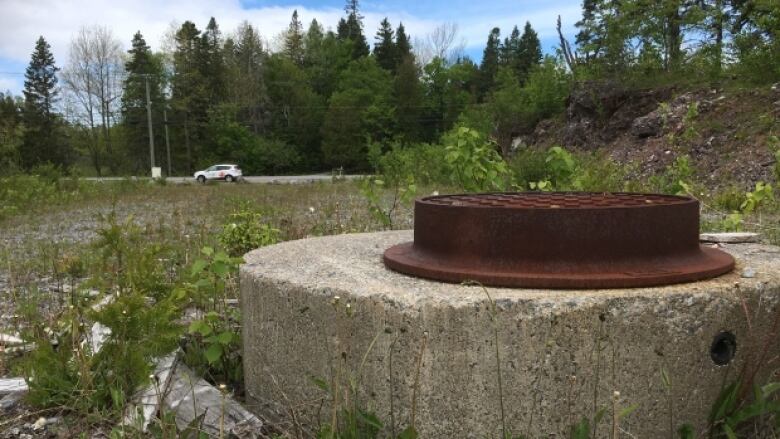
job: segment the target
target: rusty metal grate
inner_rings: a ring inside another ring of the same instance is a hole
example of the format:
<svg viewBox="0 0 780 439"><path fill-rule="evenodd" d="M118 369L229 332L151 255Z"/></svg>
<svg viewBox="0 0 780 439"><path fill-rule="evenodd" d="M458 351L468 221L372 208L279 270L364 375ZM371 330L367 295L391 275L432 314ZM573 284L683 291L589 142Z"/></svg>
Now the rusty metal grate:
<svg viewBox="0 0 780 439"><path fill-rule="evenodd" d="M524 208L612 208L642 206L650 204L678 204L688 201L679 197L653 194L617 193L564 193L527 192L524 193L488 194L466 195L450 195L426 198L426 202L437 205L464 206L473 207L482 206L489 207Z"/></svg>
<svg viewBox="0 0 780 439"><path fill-rule="evenodd" d="M605 288L650 286L699 280L720 275L732 270L735 262L729 254L699 245L699 202L689 197L631 193L529 192L521 193L466 194L427 197L416 201L414 241L392 247L384 253L384 262L389 268L407 274L449 282L475 281L494 286L558 288Z"/></svg>

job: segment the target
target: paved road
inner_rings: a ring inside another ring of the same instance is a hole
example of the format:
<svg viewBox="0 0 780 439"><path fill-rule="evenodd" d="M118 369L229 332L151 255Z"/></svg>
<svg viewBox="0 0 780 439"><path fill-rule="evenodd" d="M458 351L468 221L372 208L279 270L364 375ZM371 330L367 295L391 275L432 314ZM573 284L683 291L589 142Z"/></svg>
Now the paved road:
<svg viewBox="0 0 780 439"><path fill-rule="evenodd" d="M332 181L332 174L313 174L311 175L281 176L245 176L244 179L247 183L258 184L295 184L310 183L324 181ZM165 180L171 183L197 183L193 177L170 177ZM85 180L100 181L114 181L123 180L125 177L89 177ZM349 180L359 179L363 175L344 175L343 178ZM138 177L141 179L148 179L148 177Z"/></svg>

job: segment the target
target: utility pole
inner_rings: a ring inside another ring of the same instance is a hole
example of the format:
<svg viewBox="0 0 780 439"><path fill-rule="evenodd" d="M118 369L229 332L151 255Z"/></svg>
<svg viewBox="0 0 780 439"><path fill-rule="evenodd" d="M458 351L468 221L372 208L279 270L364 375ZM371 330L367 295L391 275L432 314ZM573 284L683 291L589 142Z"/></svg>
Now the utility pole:
<svg viewBox="0 0 780 439"><path fill-rule="evenodd" d="M172 175L171 172L171 159L170 150L169 137L168 128L167 111L167 107L164 107L163 111L164 117L164 126L167 157L168 178Z"/></svg>
<svg viewBox="0 0 780 439"><path fill-rule="evenodd" d="M151 164L151 168L155 167L154 139L153 134L152 119L150 95L149 74L144 75L145 79L146 92L147 108L147 113L149 133L150 158Z"/></svg>

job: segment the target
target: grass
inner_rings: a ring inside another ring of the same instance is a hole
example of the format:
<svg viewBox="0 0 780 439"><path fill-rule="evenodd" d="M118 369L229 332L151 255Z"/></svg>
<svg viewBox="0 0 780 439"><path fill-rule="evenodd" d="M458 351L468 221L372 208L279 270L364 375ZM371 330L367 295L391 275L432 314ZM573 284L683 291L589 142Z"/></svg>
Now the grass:
<svg viewBox="0 0 780 439"><path fill-rule="evenodd" d="M226 384L234 394L241 395L239 317L226 303L238 297L235 265L228 255L220 256L219 249L244 249L253 242L225 236L226 224L248 218L265 226L254 230L261 244L323 235L377 231L390 226L399 230L413 226L410 204L398 203L393 188L384 188L369 199L359 183L347 182L300 185L253 185L245 184L177 185L122 181L101 183L69 183L47 193L43 200L19 197L22 208L7 212L0 222L0 328L0 332L20 332L44 340L44 331L56 331L65 321L72 325L87 321L91 314L81 302L90 303L92 291L102 295L115 290L139 291L167 306L167 314L191 304L215 313L188 328L165 327L160 339L178 334L188 339L186 361L214 384ZM63 388L55 402L48 393L39 394L38 405L56 411L88 415L66 417L68 432L86 432L113 427L122 398L115 392L86 385L74 375L56 375L57 369L48 371ZM747 195L736 186L716 193L697 192L705 207L705 228L719 228L722 215L739 208ZM767 242L780 243L780 202L771 198L744 219L744 229L762 231ZM579 158L587 172L575 183L586 187L623 184L621 169L600 166L597 157ZM108 325L125 325L129 342L111 347L119 357L133 351L131 343L148 342L146 334L127 326L118 307L101 317ZM59 357L56 352L40 352L39 362L81 366L82 377L94 363L79 362L81 357L105 362L77 349L75 357ZM66 408L72 386L100 403ZM585 420L574 426L582 438L595 431L599 416L594 406L594 423ZM24 369L23 360L0 361L0 375ZM356 429L359 423L360 407L338 416ZM392 221L386 221L371 212L381 205L391 206ZM130 296L120 305L144 310L140 296ZM137 372L132 381L110 384L122 388L136 383L146 375ZM155 428L160 431L172 431L164 415ZM417 196L448 188L430 187L417 188ZM60 338L72 344L80 332L73 330ZM144 313L144 324L167 317ZM621 417L617 401L611 410L614 420ZM497 309L488 296L493 323ZM502 434L510 437L502 412ZM528 179L558 178L554 174L534 176ZM500 369L501 355L496 342L496 364ZM502 383L498 384L498 395L503 407ZM341 391L357 393L356 389L345 385ZM151 356L159 350L138 353ZM331 421L333 431L341 423ZM143 356L132 359L141 365ZM501 328L493 327L495 338Z"/></svg>

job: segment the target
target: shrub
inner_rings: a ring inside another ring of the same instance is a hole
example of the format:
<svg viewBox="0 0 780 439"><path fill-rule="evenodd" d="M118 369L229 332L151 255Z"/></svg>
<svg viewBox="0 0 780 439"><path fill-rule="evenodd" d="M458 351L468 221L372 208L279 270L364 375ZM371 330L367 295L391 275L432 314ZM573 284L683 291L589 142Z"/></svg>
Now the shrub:
<svg viewBox="0 0 780 439"><path fill-rule="evenodd" d="M453 183L463 190L469 192L505 190L510 184L511 175L505 162L496 151L495 146L476 131L464 126L457 126L444 137L443 142L445 146L445 159L450 169L450 177Z"/></svg>
<svg viewBox="0 0 780 439"><path fill-rule="evenodd" d="M255 138L245 155L242 165L248 174L275 175L289 173L299 169L302 161L301 157L296 148L280 140L265 138Z"/></svg>
<svg viewBox="0 0 780 439"><path fill-rule="evenodd" d="M224 246L229 254L233 256L240 256L256 248L276 243L279 239L279 235L280 231L263 222L263 215L253 211L244 206L239 210L229 215L228 221L223 226L218 238L219 242Z"/></svg>
<svg viewBox="0 0 780 439"><path fill-rule="evenodd" d="M370 144L369 153L369 159L377 175L381 175L386 185L393 185L399 182L406 182L411 177L419 184L427 185L432 184L447 184L450 180L450 171L444 158L446 154L444 146L436 144L419 143L406 146L393 142L386 153L381 154L381 145L377 143Z"/></svg>

